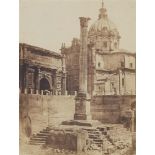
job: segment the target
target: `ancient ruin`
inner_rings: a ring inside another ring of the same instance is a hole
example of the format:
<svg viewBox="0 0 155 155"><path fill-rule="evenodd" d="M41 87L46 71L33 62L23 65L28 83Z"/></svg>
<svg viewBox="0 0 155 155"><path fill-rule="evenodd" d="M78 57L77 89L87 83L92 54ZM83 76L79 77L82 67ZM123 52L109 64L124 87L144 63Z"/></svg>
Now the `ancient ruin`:
<svg viewBox="0 0 155 155"><path fill-rule="evenodd" d="M19 82L20 92L19 96L20 120L20 153L24 155L37 155L35 154L46 155L50 154L57 155L63 155L67 154L80 155L134 155L135 151L136 113L135 88L135 53L131 53L125 50L119 49L120 36L118 31L114 24L109 20L106 9L102 3L98 20L88 29L90 17L79 17L80 23L80 39L73 38L72 47L66 47L63 42L60 54L49 50L23 43L19 44L20 73Z"/></svg>

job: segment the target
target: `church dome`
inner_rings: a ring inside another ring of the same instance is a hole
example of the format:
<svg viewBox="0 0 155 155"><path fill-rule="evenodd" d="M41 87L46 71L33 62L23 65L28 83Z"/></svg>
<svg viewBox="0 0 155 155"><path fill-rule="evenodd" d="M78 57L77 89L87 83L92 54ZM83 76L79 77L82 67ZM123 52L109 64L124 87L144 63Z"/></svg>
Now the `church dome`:
<svg viewBox="0 0 155 155"><path fill-rule="evenodd" d="M108 17L106 8L103 7L103 2L102 4L102 8L98 11L100 11L98 19L95 23L93 23L88 32L88 43L94 45L94 47L98 50L100 50L104 52L110 52L118 49L119 48L119 44L120 36L118 31L115 25Z"/></svg>
<svg viewBox="0 0 155 155"><path fill-rule="evenodd" d="M109 35L119 35L119 34L115 25L108 17L107 15L107 11L105 7L104 9L103 6L100 10L100 12L98 20L93 23L90 28L88 34L89 36L94 35L96 35L102 33L103 35L103 32L106 36L106 34Z"/></svg>
<svg viewBox="0 0 155 155"><path fill-rule="evenodd" d="M94 32L96 32L104 30L104 29L109 31L113 32L117 30L116 27L113 22L112 22L107 18L102 18L98 20L90 27L89 32L89 33Z"/></svg>

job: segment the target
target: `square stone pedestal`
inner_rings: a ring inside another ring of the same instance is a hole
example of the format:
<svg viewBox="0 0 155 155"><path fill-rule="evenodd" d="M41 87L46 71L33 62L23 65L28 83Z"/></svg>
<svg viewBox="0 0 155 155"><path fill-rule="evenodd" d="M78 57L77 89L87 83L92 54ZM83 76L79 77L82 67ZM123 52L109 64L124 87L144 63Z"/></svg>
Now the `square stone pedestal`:
<svg viewBox="0 0 155 155"><path fill-rule="evenodd" d="M61 125L72 126L73 127L74 126L78 128L79 127L84 127L82 128L87 127L98 127L102 125L102 123L97 120L71 120L67 121L63 121L61 124Z"/></svg>
<svg viewBox="0 0 155 155"><path fill-rule="evenodd" d="M97 120L92 120L91 114L90 111L90 103L91 99L90 99L89 95L87 95L83 93L78 93L75 99L75 109L74 120L64 121L63 120L62 125L66 125L83 126L91 127L100 126L101 124L102 123Z"/></svg>
<svg viewBox="0 0 155 155"><path fill-rule="evenodd" d="M75 109L74 120L91 120L90 107L90 100L91 100L89 96L84 94L80 94L80 93L76 96L75 101Z"/></svg>

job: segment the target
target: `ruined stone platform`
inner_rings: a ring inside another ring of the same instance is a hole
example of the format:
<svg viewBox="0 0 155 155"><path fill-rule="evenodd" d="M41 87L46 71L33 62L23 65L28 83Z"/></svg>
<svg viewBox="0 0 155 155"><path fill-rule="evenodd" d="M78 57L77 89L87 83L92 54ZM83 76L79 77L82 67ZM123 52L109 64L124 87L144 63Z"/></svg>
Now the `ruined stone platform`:
<svg viewBox="0 0 155 155"><path fill-rule="evenodd" d="M103 124L97 120L70 120L68 121L64 121L60 124L63 125L73 125L80 126L93 127L101 126Z"/></svg>
<svg viewBox="0 0 155 155"><path fill-rule="evenodd" d="M96 126L90 126L89 121L86 124L86 121L80 121L82 120L74 122L70 121L71 125L70 123L69 125L67 120L67 125L63 125L63 124L51 127L47 127L47 128L32 136L30 140L30 144L35 145L43 145L50 148L62 150L66 150L85 153L91 151L99 151L106 154L106 153L112 155L116 153L117 155L121 155L130 150L132 146L132 137L131 132L124 128L122 124L102 124L102 123ZM74 125L71 124L73 123Z"/></svg>

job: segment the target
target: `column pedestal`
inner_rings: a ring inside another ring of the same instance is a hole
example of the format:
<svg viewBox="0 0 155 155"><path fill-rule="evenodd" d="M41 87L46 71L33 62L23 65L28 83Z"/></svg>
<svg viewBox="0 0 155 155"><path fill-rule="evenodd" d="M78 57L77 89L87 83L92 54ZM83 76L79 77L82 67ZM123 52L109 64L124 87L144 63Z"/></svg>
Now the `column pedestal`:
<svg viewBox="0 0 155 155"><path fill-rule="evenodd" d="M102 123L97 120L92 120L91 114L90 111L90 100L91 100L89 96L90 95L83 94L78 93L76 97L75 98L75 109L74 120L67 121L63 121L62 124L63 125L70 125L81 126L85 127L83 126L92 127L96 127L102 125L100 124Z"/></svg>
<svg viewBox="0 0 155 155"><path fill-rule="evenodd" d="M74 120L91 120L90 107L90 100L91 100L89 96L84 94L80 94L80 93L76 96L75 101L75 109Z"/></svg>

